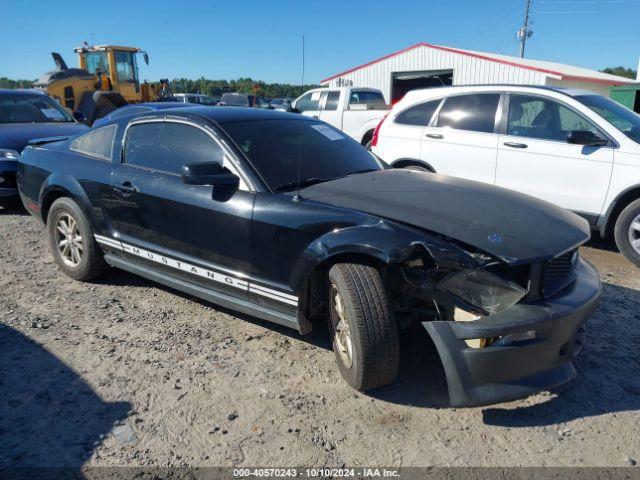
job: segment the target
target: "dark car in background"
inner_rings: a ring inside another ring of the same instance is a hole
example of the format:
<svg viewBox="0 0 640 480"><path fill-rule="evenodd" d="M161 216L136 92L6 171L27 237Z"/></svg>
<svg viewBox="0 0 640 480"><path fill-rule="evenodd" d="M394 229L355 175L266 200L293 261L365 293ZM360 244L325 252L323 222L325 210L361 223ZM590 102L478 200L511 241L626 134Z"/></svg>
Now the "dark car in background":
<svg viewBox="0 0 640 480"><path fill-rule="evenodd" d="M16 90L0 89L0 205L7 207L15 207L18 203L18 192L16 186L16 173L17 159L30 140L43 137L66 136L72 136L88 130L87 126L77 121L58 103L40 91L34 90Z"/></svg>
<svg viewBox="0 0 640 480"><path fill-rule="evenodd" d="M307 333L316 325L328 323L338 368L348 384L363 391L391 383L398 373L400 353L399 330L413 326L427 329L444 365L452 406L465 406L495 402L524 396L571 380L576 374L573 364L579 330L597 306L601 288L598 272L580 257L577 249L589 239L589 225L580 217L535 198L482 183L386 166L358 143L325 122L294 114L261 109L196 107L171 109L122 118L72 139L28 147L21 156L18 171L18 187L28 212L45 222L54 259L63 272L76 280L88 280L102 273L109 264L212 302Z"/></svg>
<svg viewBox="0 0 640 480"><path fill-rule="evenodd" d="M169 108L197 106L196 104L188 103L184 105L176 105L177 102L147 102L145 103L131 104L118 108L107 115L95 121L93 127L99 127L108 123L114 120L129 116L160 110L169 109Z"/></svg>

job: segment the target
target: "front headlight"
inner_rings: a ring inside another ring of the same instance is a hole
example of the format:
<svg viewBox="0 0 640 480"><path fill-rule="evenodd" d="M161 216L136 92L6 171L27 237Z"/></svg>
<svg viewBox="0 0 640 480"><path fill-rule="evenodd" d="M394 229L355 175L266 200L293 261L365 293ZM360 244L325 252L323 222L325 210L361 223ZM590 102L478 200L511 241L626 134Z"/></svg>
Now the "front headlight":
<svg viewBox="0 0 640 480"><path fill-rule="evenodd" d="M492 315L512 306L522 299L528 293L525 289L512 282L504 280L484 270L465 270L449 275L439 282L436 287L439 291L447 293L465 305L473 308L483 315Z"/></svg>
<svg viewBox="0 0 640 480"><path fill-rule="evenodd" d="M19 157L19 153L15 150L10 149L0 148L0 160L18 160Z"/></svg>

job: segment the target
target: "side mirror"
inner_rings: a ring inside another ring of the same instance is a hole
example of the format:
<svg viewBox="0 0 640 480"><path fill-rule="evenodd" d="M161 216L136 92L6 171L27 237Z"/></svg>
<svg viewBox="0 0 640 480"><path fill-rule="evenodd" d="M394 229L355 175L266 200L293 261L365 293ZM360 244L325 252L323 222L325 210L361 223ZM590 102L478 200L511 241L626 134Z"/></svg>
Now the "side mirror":
<svg viewBox="0 0 640 480"><path fill-rule="evenodd" d="M239 178L233 174L220 163L215 162L208 162L187 164L182 167L182 177L184 183L192 185L210 185L216 187L235 189L239 187Z"/></svg>
<svg viewBox="0 0 640 480"><path fill-rule="evenodd" d="M82 111L74 111L73 113L73 117L79 122L84 123L88 120L87 119L85 115Z"/></svg>
<svg viewBox="0 0 640 480"><path fill-rule="evenodd" d="M570 144L574 144L578 145L598 147L599 146L605 146L608 144L608 140L601 137L591 131L586 131L579 130L570 132L567 138L567 142Z"/></svg>

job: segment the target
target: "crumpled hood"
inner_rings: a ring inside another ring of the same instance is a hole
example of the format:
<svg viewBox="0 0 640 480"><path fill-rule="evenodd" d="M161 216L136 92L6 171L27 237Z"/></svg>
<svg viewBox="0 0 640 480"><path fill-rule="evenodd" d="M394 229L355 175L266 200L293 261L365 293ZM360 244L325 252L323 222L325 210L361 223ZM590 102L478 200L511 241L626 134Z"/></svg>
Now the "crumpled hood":
<svg viewBox="0 0 640 480"><path fill-rule="evenodd" d="M590 238L589 224L577 215L536 198L499 187L457 178L403 169L390 169L365 174L355 175L315 185L303 190L300 194L305 198L337 206L361 211L414 226L466 243L497 257L510 264L528 263L551 258L583 243Z"/></svg>
<svg viewBox="0 0 640 480"><path fill-rule="evenodd" d="M61 136L73 136L89 130L89 127L81 123L69 122L61 122L59 123L31 123L9 124L0 124L0 148L6 148L15 150L21 152L27 145L30 140L38 138Z"/></svg>

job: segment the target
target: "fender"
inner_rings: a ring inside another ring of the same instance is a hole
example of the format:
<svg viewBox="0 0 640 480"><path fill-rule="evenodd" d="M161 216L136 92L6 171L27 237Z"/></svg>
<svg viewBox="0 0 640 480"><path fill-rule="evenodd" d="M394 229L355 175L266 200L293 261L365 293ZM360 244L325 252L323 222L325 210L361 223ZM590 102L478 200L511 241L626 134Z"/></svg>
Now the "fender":
<svg viewBox="0 0 640 480"><path fill-rule="evenodd" d="M362 125L358 132L357 139L362 145L365 135L369 132L373 132L384 116L383 114L378 118L374 118L369 120Z"/></svg>
<svg viewBox="0 0 640 480"><path fill-rule="evenodd" d="M437 173L434 167L430 163L423 160L414 159L410 158L401 158L391 163L392 168L403 168L410 165L415 165L427 168L433 172L433 173Z"/></svg>
<svg viewBox="0 0 640 480"><path fill-rule="evenodd" d="M627 188L617 195L607 208L606 212L598 218L596 225L602 237L606 237L610 229L610 222L613 216L618 214L625 207L623 206L640 197L640 184L636 184Z"/></svg>
<svg viewBox="0 0 640 480"><path fill-rule="evenodd" d="M89 199L84 190L78 181L70 175L58 172L55 172L48 176L41 186L39 197L39 203L41 208L40 217L42 221L46 223L46 210L45 206L48 198L52 193L57 196L67 196L73 199L79 206L88 219L93 229L98 223Z"/></svg>
<svg viewBox="0 0 640 480"><path fill-rule="evenodd" d="M392 230L386 221L381 221L371 225L360 225L341 229L326 233L309 244L294 266L289 282L294 291L299 292L310 274L323 264L332 264L331 259L346 254L366 256L382 264L389 265L403 262L413 254L417 248L422 248L440 267L467 266L475 264L469 255L462 249L429 234L408 228L398 229L396 224Z"/></svg>

